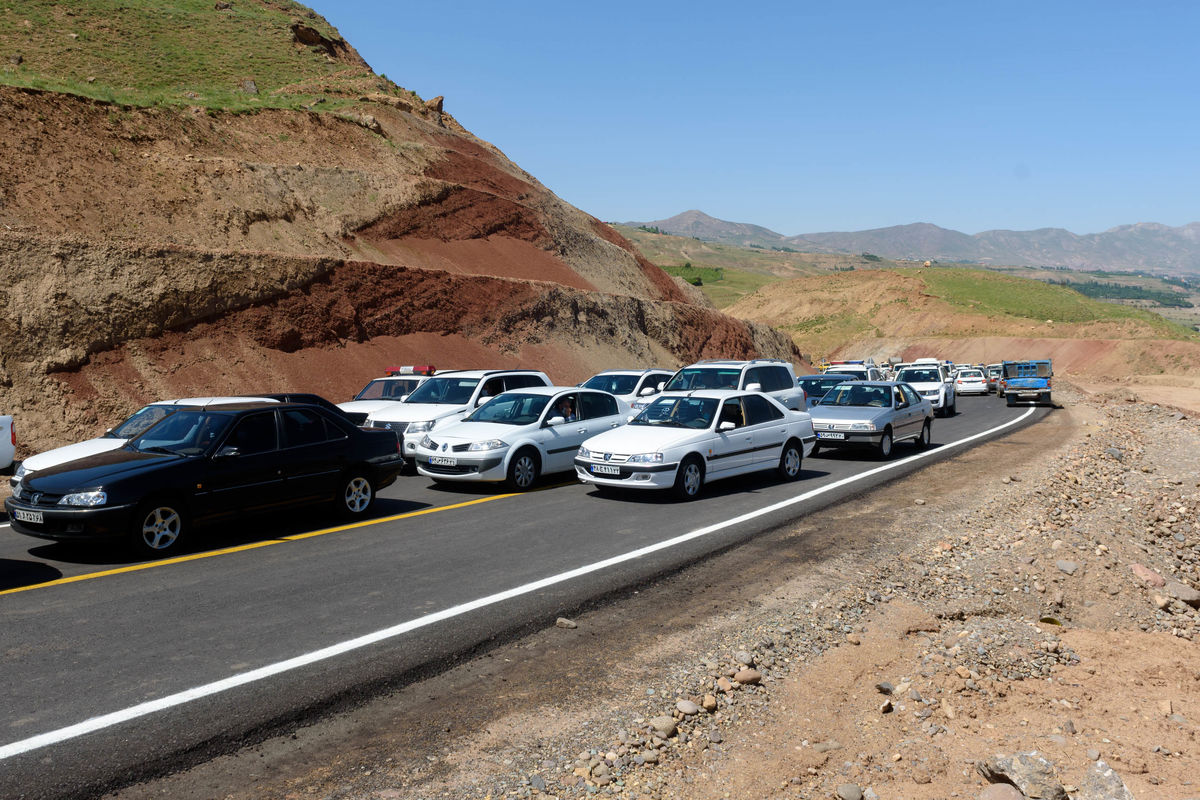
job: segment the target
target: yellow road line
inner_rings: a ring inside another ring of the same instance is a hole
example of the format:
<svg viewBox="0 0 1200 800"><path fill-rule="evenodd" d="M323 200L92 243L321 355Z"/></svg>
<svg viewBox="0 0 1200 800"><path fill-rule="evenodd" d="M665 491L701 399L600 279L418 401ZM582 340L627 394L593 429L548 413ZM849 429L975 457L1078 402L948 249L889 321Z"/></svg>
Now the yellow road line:
<svg viewBox="0 0 1200 800"><path fill-rule="evenodd" d="M428 508L402 514L343 525L210 551L80 575L0 591L0 596L73 583L104 577L177 564L241 552L291 541L296 541L394 521L417 517L434 513L467 507L516 496L516 492L490 496L455 504ZM547 489L567 484L543 487Z"/></svg>

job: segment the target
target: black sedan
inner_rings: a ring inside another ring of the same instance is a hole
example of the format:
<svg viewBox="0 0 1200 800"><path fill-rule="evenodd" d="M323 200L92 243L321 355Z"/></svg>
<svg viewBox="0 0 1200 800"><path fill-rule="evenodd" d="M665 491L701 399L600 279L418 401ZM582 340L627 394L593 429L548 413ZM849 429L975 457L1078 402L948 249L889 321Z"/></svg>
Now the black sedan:
<svg viewBox="0 0 1200 800"><path fill-rule="evenodd" d="M4 504L14 530L30 536L65 541L125 538L145 554L160 555L174 551L190 536L192 526L247 512L264 511L327 502L348 518L365 516L378 490L392 483L404 463L394 431L359 429L345 418L313 405L249 403L182 410L162 420L123 447L45 469L19 484Z"/></svg>

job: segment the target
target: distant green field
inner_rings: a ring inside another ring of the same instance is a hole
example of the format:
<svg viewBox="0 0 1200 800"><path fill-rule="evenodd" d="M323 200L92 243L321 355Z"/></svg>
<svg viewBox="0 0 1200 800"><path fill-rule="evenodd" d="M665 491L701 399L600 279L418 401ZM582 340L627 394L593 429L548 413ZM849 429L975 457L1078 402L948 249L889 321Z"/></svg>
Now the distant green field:
<svg viewBox="0 0 1200 800"><path fill-rule="evenodd" d="M698 278L703 282L698 286L717 308L725 308L748 294L752 293L762 286L783 279L778 277L729 268L711 268L687 266L672 266L668 265L661 268L669 274L682 277L690 283L695 284Z"/></svg>
<svg viewBox="0 0 1200 800"><path fill-rule="evenodd" d="M954 306L980 313L1004 315L1040 321L1051 320L1062 323L1083 323L1110 320L1136 319L1149 324L1162 335L1171 338L1190 338L1194 335L1182 326L1168 321L1159 315L1131 307L1091 299L1065 287L981 270L957 268L931 268L923 271L923 278L931 294Z"/></svg>
<svg viewBox="0 0 1200 800"><path fill-rule="evenodd" d="M70 93L105 101L140 106L176 104L236 110L303 106L343 84L348 93L375 91L411 96L387 80L358 67L328 57L321 47L296 44L290 25L297 20L333 41L341 37L324 19L292 0L277 0L269 4L234 0L230 9L217 10L212 0L72 0L68 3L45 0L18 0L6 8L0 34L0 51L7 62L0 65L0 83ZM331 110L339 99L330 96L321 110ZM21 57L19 65L10 61L16 55ZM250 80L258 92L247 88Z"/></svg>

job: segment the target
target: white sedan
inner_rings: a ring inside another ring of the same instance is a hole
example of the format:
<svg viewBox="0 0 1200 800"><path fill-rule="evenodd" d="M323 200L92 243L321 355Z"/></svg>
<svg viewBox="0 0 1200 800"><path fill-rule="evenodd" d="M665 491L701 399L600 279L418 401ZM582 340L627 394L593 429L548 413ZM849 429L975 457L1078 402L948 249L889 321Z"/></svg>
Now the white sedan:
<svg viewBox="0 0 1200 800"><path fill-rule="evenodd" d="M809 413L790 410L771 397L758 392L731 390L703 390L663 393L627 425L585 440L574 462L579 480L601 487L671 490L677 498L686 500L698 497L703 483L761 470L775 469L784 480L794 480L800 476L802 459L811 453L816 439Z"/></svg>
<svg viewBox="0 0 1200 800"><path fill-rule="evenodd" d="M985 395L989 393L987 379L983 371L979 369L971 368L969 369L962 369L956 372L954 381L956 394L972 394Z"/></svg>
<svg viewBox="0 0 1200 800"><path fill-rule="evenodd" d="M418 473L438 481L507 482L512 489L522 490L530 488L541 474L568 471L581 443L595 434L624 424L627 418L615 397L609 393L572 387L538 386L502 393L488 401L462 420L439 428L424 436L416 447L414 455Z"/></svg>

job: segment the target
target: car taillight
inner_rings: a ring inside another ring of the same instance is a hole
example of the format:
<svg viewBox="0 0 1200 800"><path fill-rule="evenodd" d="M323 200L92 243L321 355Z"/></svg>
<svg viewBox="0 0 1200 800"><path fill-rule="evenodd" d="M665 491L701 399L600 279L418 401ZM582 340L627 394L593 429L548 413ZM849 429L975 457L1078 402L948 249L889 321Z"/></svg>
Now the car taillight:
<svg viewBox="0 0 1200 800"><path fill-rule="evenodd" d="M18 444L17 443L15 432L15 419L10 422L10 432L11 442L14 447Z"/></svg>

